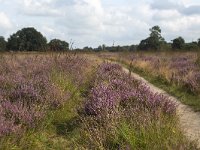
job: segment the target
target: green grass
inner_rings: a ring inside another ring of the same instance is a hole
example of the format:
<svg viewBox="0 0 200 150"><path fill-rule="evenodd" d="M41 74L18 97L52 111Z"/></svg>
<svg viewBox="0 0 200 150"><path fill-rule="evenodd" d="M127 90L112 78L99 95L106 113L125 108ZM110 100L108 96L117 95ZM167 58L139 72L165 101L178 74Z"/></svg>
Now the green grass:
<svg viewBox="0 0 200 150"><path fill-rule="evenodd" d="M131 71L138 74L151 83L160 88L164 90L168 93L172 95L173 96L177 97L181 102L192 107L194 111L200 111L200 95L196 95L190 92L186 89L182 87L176 85L168 82L164 77L159 76L155 76L151 74L151 73L140 68L136 67L133 64L131 67ZM111 61L117 61L117 62L122 64L125 67L129 69L130 69L130 64L128 64L125 62L121 60L112 60L111 58Z"/></svg>
<svg viewBox="0 0 200 150"><path fill-rule="evenodd" d="M149 124L149 125L145 127L142 125L138 127L130 126L130 121L128 120L124 121L121 122L119 127L118 128L118 136L120 137L121 141L123 141L129 145L129 148L134 149L138 149L142 150L153 149L157 150L164 149L162 150L175 149L179 149L181 144L187 149L196 149L194 145L193 144L189 144L187 140L183 135L180 129L175 126L177 122L175 118L171 118L171 122L169 118L166 119L169 119L158 125L158 121L153 122ZM178 147L175 146L179 145L178 146Z"/></svg>

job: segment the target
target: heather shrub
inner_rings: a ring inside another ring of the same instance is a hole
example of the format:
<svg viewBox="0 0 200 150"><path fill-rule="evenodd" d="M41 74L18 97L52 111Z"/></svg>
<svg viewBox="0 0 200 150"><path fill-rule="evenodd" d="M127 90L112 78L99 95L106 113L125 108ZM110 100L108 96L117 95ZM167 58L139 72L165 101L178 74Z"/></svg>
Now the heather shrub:
<svg viewBox="0 0 200 150"><path fill-rule="evenodd" d="M200 71L198 63L199 58L199 54L197 53L173 53L173 56L169 51L168 53L164 52L162 53L133 53L129 55L124 55L120 53L119 56L115 56L116 54L104 56L105 59L105 57L109 59L116 60L120 62L124 63L127 65L131 65L132 69L138 70L138 72L155 77L158 80L160 80L160 82L164 82L166 84L179 87L183 89L188 93L194 94L195 95L199 95L200 86L199 81L199 75L198 75Z"/></svg>
<svg viewBox="0 0 200 150"><path fill-rule="evenodd" d="M131 100L135 102L135 103L139 103L141 104L153 112L159 108L164 112L169 114L175 112L175 104L171 103L169 99L163 95L157 94L152 93L147 86L140 83L123 72L120 66L115 64L114 65L110 64L102 64L97 72L97 76L96 78L95 85L91 91L88 102L86 103L85 108L86 114L96 114L94 115L100 114L102 110L114 110L114 108L118 107L121 105L126 105L126 102Z"/></svg>
<svg viewBox="0 0 200 150"><path fill-rule="evenodd" d="M163 95L151 92L148 87L123 72L121 67L115 64L103 63L97 70L96 77L92 88L89 93L88 99L84 106L84 113L79 116L82 122L82 139L84 139L84 148L95 149L167 149L169 148L174 149L186 149L195 148L194 144L187 142L187 139L183 135L178 126L178 122L176 116L176 104L170 101L168 97Z"/></svg>
<svg viewBox="0 0 200 150"><path fill-rule="evenodd" d="M66 55L53 54L51 55L9 55L2 56L1 61L3 62L0 65L0 105L1 109L0 118L0 123L2 127L0 132L0 136L8 135L14 133L25 131L29 128L36 128L39 124L51 110L58 109L63 105L70 96L70 92L62 91L58 85L54 81L54 76L56 76L60 73L65 74L67 81L71 82L77 86L83 82L84 78L83 74L87 65L89 65L88 61L83 57L68 54Z"/></svg>

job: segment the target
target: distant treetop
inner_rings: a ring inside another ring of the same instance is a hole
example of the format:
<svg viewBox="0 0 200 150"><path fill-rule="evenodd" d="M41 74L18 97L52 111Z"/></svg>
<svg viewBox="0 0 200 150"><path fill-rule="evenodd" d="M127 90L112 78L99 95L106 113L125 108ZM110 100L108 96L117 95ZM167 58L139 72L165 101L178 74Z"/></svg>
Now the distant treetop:
<svg viewBox="0 0 200 150"><path fill-rule="evenodd" d="M149 28L150 34L151 35L147 38L141 41L138 47L141 50L150 50L148 49L155 50L160 50L162 45L166 43L164 39L161 35L161 30L159 26L156 26L152 27L150 30Z"/></svg>
<svg viewBox="0 0 200 150"><path fill-rule="evenodd" d="M0 36L0 51L5 51L6 49L6 44L7 44L4 37L2 36Z"/></svg>
<svg viewBox="0 0 200 150"><path fill-rule="evenodd" d="M49 43L48 45L50 49L50 50L55 51L60 51L69 50L69 43L68 43L65 41L64 41L57 39L52 39Z"/></svg>
<svg viewBox="0 0 200 150"><path fill-rule="evenodd" d="M7 49L9 50L18 51L34 51L45 50L46 48L47 41L45 37L39 32L34 28L32 27L27 27L29 28L24 28L18 31L12 35L8 39Z"/></svg>

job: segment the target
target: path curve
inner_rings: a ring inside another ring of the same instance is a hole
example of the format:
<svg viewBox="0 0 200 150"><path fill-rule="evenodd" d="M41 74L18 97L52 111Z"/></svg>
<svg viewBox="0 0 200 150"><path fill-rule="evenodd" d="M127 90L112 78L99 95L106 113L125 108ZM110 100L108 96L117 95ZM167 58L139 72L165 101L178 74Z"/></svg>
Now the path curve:
<svg viewBox="0 0 200 150"><path fill-rule="evenodd" d="M148 86L149 86L150 90L155 93L159 93L167 96L174 102L177 104L177 115L179 116L180 120L180 124L183 131L188 138L192 140L196 140L198 145L198 148L200 148L200 112L195 112L188 106L183 104L176 98L172 96L171 96L163 90L155 86L146 80L144 78L133 72L131 72L131 75L133 77L137 80L141 80L140 81ZM123 67L122 67L123 69L126 73L130 73L130 72L127 68ZM118 63L116 64L118 64L122 66L122 65Z"/></svg>

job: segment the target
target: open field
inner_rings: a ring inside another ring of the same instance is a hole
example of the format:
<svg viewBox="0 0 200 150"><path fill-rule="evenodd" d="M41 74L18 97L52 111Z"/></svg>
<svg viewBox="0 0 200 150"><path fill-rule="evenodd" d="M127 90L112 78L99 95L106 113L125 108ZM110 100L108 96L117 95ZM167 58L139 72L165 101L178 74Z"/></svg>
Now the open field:
<svg viewBox="0 0 200 150"><path fill-rule="evenodd" d="M185 93L185 103L192 105L194 109L199 110L198 99L196 103L192 98L190 103L187 96L199 98L199 57L197 53L172 54L159 53L155 55L151 54L129 53L124 54L112 53L93 54L75 53L6 53L0 55L0 149L103 149L181 149L197 149L196 141L187 138L181 128L180 121L176 113L177 106L168 96L156 93L150 90L148 86L124 71L120 65L106 62L107 59L117 61L122 63L133 71L145 76L151 76L147 79L159 79L156 83L162 86L167 85L169 89L174 88L174 95Z"/></svg>

